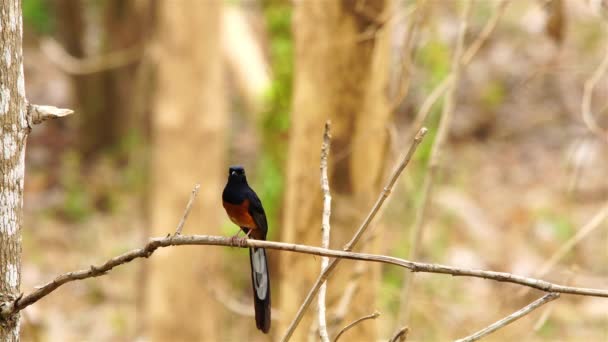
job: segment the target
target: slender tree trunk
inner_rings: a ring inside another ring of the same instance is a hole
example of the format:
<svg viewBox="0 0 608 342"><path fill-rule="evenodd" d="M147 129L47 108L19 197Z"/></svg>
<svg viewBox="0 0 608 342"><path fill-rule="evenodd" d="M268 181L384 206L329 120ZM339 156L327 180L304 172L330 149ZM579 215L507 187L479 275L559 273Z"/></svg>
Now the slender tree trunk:
<svg viewBox="0 0 608 342"><path fill-rule="evenodd" d="M150 3L145 1L125 0L106 0L96 4L79 0L54 0L54 5L57 15L57 30L59 38L69 54L75 57L85 59L92 56L104 55L114 52L141 46L143 51L144 40L150 25ZM138 61L134 61L123 66L88 74L76 74L71 76L75 100L79 113L79 151L85 161L93 159L100 151L116 147L133 128L143 130L143 124L130 119L133 99L137 90L135 84ZM97 31L99 46L94 48L86 45L91 31ZM99 26L92 30L90 21L86 20L87 13L99 17Z"/></svg>
<svg viewBox="0 0 608 342"><path fill-rule="evenodd" d="M184 230L185 233L216 234L224 217L221 201L221 192L226 178L225 145L227 118L223 79L223 70L219 31L222 1L191 1L163 1L159 3L157 45L157 82L152 130L152 176L150 209L152 230L155 237L173 232L183 212L193 187L197 183L201 183L201 189ZM206 286L218 283L222 277L218 271L221 261L218 253L196 248L167 249L151 259L147 303L149 315L147 330L154 341L220 341L220 331L230 330L229 326L221 326L224 310L210 295Z"/></svg>
<svg viewBox="0 0 608 342"><path fill-rule="evenodd" d="M388 28L380 22L391 1L354 1L343 0L339 1L296 1L294 20L295 50L295 88L287 172L286 209L282 231L283 241L319 245L322 199L319 183L319 155L324 120L331 119L333 134L330 162L330 179L333 198L331 247L340 249L351 237L381 189L382 176L385 166L386 128L390 115L386 92L388 85L389 41ZM319 260L292 255L284 255L281 259L282 280L280 305L282 313L287 319L282 322L283 331L294 315L317 275ZM374 311L378 269L370 265L361 277L359 290L344 321L350 321ZM352 264L344 263L330 280L327 294L328 314L332 313L331 306L338 301L353 271ZM376 340L376 330L373 322L357 325L350 334L363 342ZM312 323L310 318L315 311L312 307L293 337L294 341L304 341Z"/></svg>
<svg viewBox="0 0 608 342"><path fill-rule="evenodd" d="M2 147L0 154L0 216L0 302L8 301L16 298L19 293L21 277L21 236L24 171L26 139L28 128L26 120L26 104L22 58L22 31L21 0L1 0L0 5L0 45L2 46L0 60L0 139ZM19 328L20 318L18 313L0 321L0 341L19 341Z"/></svg>

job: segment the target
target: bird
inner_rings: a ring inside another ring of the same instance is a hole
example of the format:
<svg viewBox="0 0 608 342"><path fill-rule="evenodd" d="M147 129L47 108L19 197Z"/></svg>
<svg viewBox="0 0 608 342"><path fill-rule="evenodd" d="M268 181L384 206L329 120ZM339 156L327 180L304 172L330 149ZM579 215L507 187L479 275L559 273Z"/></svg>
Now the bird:
<svg viewBox="0 0 608 342"><path fill-rule="evenodd" d="M266 240L268 228L266 215L261 201L255 192L248 184L244 168L240 166L230 166L228 174L228 179L222 195L223 206L231 221L246 233L246 237L259 240ZM271 320L270 282L266 252L264 248L256 248L250 247L249 251L254 302L256 327L264 333L269 333ZM238 237L239 231L234 237Z"/></svg>

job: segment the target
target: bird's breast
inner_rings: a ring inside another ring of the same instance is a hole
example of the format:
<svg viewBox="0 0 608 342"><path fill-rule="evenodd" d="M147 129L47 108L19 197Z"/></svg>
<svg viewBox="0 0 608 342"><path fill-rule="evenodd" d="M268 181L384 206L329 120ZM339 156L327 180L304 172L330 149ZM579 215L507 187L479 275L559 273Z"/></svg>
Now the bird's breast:
<svg viewBox="0 0 608 342"><path fill-rule="evenodd" d="M249 200L245 199L241 204L235 204L223 201L223 205L228 215L232 222L241 227L250 228L254 229L257 227L252 217L249 213Z"/></svg>

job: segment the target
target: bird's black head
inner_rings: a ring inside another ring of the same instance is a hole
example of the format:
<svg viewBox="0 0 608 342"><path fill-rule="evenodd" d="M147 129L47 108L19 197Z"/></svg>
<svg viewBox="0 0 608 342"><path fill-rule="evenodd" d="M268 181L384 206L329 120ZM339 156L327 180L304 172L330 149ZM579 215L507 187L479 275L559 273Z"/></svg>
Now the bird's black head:
<svg viewBox="0 0 608 342"><path fill-rule="evenodd" d="M244 168L241 166L230 166L229 170L228 178L229 182L248 183L247 182Z"/></svg>

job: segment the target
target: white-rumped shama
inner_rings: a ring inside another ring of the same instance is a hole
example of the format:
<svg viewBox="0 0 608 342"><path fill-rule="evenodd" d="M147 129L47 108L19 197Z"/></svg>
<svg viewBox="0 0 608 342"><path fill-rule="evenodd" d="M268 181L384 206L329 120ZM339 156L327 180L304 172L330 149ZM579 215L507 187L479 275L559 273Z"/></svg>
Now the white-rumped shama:
<svg viewBox="0 0 608 342"><path fill-rule="evenodd" d="M228 180L222 195L223 205L232 222L239 226L250 238L261 240L266 240L268 227L265 213L261 202L255 191L248 186L244 168L240 166L231 166L229 170ZM267 261L265 249L261 248L250 248L249 250L253 290L256 325L258 329L265 333L269 332L271 319L270 306L270 285Z"/></svg>

